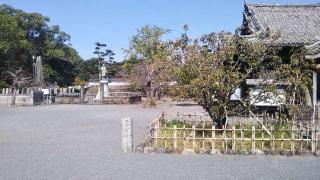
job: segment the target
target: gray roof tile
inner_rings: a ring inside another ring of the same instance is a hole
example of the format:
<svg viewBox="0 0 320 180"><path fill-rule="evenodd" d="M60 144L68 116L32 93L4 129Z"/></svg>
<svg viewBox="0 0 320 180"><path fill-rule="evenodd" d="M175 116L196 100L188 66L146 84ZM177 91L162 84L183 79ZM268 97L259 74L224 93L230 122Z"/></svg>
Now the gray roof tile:
<svg viewBox="0 0 320 180"><path fill-rule="evenodd" d="M244 17L248 24L248 28L254 33L262 33L273 32L278 34L278 38L273 39L272 43L279 45L305 45L307 46L315 44L308 49L308 53L312 54L320 52L320 44L317 43L320 41L320 4L308 5L276 5L254 4L246 4L245 7Z"/></svg>

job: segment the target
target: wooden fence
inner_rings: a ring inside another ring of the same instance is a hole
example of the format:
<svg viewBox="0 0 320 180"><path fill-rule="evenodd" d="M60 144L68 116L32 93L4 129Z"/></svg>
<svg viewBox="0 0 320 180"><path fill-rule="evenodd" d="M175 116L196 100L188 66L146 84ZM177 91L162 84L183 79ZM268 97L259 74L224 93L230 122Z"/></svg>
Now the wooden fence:
<svg viewBox="0 0 320 180"><path fill-rule="evenodd" d="M319 139L319 130L318 126L307 123L306 125L300 124L292 124L275 125L249 124L250 125L244 123L226 127L227 128L215 128L211 121L206 118L195 115L179 115L172 119L166 119L166 117L174 117L163 113L153 121L150 127L149 146L156 148L171 148L180 151L184 149L220 149L243 150L253 150L257 149L266 150L280 150L301 151L306 150L314 152L319 149L318 143ZM177 119L178 116L182 119ZM188 117L185 120L184 117Z"/></svg>

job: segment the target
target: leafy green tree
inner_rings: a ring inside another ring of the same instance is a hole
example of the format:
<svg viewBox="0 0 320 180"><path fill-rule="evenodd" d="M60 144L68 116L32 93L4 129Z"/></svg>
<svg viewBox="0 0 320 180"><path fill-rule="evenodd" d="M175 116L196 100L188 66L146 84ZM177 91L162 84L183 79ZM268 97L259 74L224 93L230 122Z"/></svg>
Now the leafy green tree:
<svg viewBox="0 0 320 180"><path fill-rule="evenodd" d="M286 82L286 87L285 89L287 101L285 106L288 111L288 115L290 119L299 118L299 117L305 119L311 117L308 111L310 111L312 105L311 94L310 95L312 84L312 71L315 70L316 65L315 60L311 59L305 59L306 52L306 48L302 47L287 48L289 47L281 49L279 53L284 62L278 65L275 77L282 81Z"/></svg>
<svg viewBox="0 0 320 180"><path fill-rule="evenodd" d="M49 18L38 13L27 13L21 10L16 9L4 4L0 6L0 66L1 73L4 69L20 66L26 71L30 73L32 72L32 55L41 56L44 61L45 72L44 75L49 82L53 82L50 80L72 78L75 76L65 77L62 76L71 75L67 73L59 74L59 72L64 72L71 71L74 69L65 69L61 71L54 71L56 64L48 63L46 62L51 58L59 59L63 61L54 61L57 63L65 63L64 61L68 61L74 65L76 65L82 60L76 51L67 43L70 39L70 35L60 30L59 26L55 25L53 26L49 26L50 19ZM12 82L8 76L2 73L0 76L0 80L11 84ZM60 68L69 68L72 66L60 66ZM70 82L63 80L59 82ZM69 84L61 84L64 85L71 85Z"/></svg>
<svg viewBox="0 0 320 180"><path fill-rule="evenodd" d="M116 62L112 61L114 60L114 55L115 55L113 51L109 49L106 48L107 45L103 43L97 42L94 44L96 45L95 50L96 51L92 52L98 56L96 59L98 63L98 67L97 71L99 72L99 80L101 76L100 72L100 68L102 64L107 64L108 69L110 70L110 65L114 64ZM108 76L110 76L110 72L108 70ZM108 58L107 61L106 60L105 62L106 58Z"/></svg>
<svg viewBox="0 0 320 180"><path fill-rule="evenodd" d="M49 58L51 59L47 59L46 63L44 66L44 72L46 75L44 78L46 82L56 82L61 86L72 85L77 74L76 73L76 66L69 61L64 60L55 58Z"/></svg>
<svg viewBox="0 0 320 180"><path fill-rule="evenodd" d="M177 52L181 54L178 57L180 64L176 71L177 88L173 90L173 95L181 99L186 98L191 98L200 104L208 113L213 120L220 127L225 124L229 114L231 114L236 110L234 105L230 99L235 90L243 84L244 80L255 74L257 74L270 62L278 60L273 50L258 41L253 42L243 39L239 36L224 32L218 34L212 33L204 36L199 39L194 40L189 43L185 40L179 39L176 44Z"/></svg>
<svg viewBox="0 0 320 180"><path fill-rule="evenodd" d="M3 84L6 84L5 81L9 81L9 78L6 78L8 74L4 73L9 68L15 67L16 65L21 64L16 60L20 57L18 53L25 51L26 48L28 48L29 44L27 40L25 38L25 32L20 28L18 23L15 19L15 18L5 14L0 13L0 71L2 72L0 75L0 79L2 80Z"/></svg>
<svg viewBox="0 0 320 180"><path fill-rule="evenodd" d="M155 26L147 25L137 30L137 35L132 36L129 47L126 51L129 60L125 62L123 66L122 76L123 76L130 80L136 87L140 87L144 90L146 94L148 99L154 99L156 96L156 92L159 92L161 88L170 82L172 78L173 62L170 58L170 54L169 49L170 45L169 42L164 42L161 38L171 31Z"/></svg>
<svg viewBox="0 0 320 180"><path fill-rule="evenodd" d="M80 78L87 81L90 79L98 79L99 77L99 64L97 59L95 58L90 58L92 59L81 61L78 65L78 69L79 75L78 73L79 78Z"/></svg>

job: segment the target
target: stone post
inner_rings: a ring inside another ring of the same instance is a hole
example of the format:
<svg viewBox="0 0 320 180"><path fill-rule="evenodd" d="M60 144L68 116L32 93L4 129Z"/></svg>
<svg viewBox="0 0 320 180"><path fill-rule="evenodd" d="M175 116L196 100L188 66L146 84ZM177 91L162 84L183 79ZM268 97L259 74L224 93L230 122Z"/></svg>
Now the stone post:
<svg viewBox="0 0 320 180"><path fill-rule="evenodd" d="M122 151L126 153L127 152L132 152L133 150L133 134L132 123L132 119L130 118L122 118Z"/></svg>
<svg viewBox="0 0 320 180"><path fill-rule="evenodd" d="M81 85L80 88L80 102L83 103L84 103L85 97L84 89L85 91L84 86L85 85Z"/></svg>
<svg viewBox="0 0 320 180"><path fill-rule="evenodd" d="M100 80L100 101L102 102L103 101L104 93L104 88L103 90L104 87L103 82L102 84Z"/></svg>

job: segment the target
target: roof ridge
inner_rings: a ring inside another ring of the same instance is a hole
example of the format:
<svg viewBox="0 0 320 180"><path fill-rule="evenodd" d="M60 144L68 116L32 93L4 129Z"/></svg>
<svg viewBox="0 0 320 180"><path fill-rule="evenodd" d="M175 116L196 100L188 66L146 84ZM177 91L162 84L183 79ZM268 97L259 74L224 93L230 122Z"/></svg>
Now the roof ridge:
<svg viewBox="0 0 320 180"><path fill-rule="evenodd" d="M246 3L244 4L248 6L263 7L320 7L320 3L310 4L275 4L259 3Z"/></svg>

